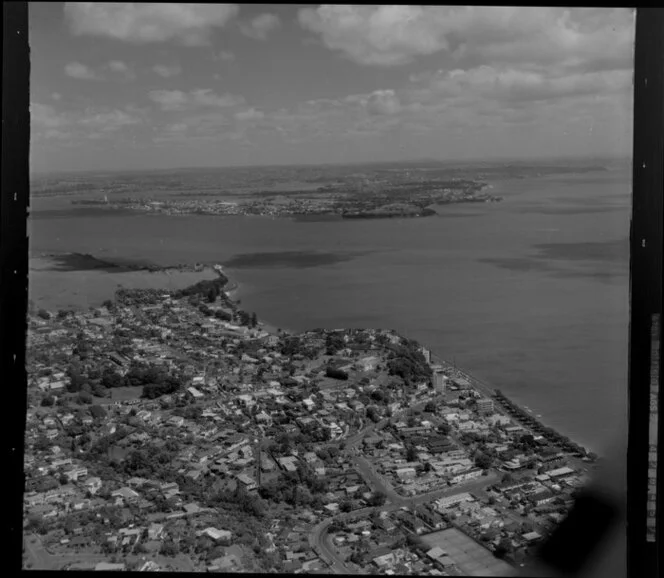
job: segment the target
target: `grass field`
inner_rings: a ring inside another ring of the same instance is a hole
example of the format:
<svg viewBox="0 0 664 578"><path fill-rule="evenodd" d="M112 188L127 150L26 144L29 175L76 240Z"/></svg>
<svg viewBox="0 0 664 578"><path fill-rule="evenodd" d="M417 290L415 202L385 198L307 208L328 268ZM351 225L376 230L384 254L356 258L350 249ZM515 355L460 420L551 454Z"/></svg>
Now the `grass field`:
<svg viewBox="0 0 664 578"><path fill-rule="evenodd" d="M470 576L507 576L514 571L512 567L505 562L496 558L493 553L476 542L455 528L451 528L423 536L420 538L433 548L437 546L446 552L464 574Z"/></svg>

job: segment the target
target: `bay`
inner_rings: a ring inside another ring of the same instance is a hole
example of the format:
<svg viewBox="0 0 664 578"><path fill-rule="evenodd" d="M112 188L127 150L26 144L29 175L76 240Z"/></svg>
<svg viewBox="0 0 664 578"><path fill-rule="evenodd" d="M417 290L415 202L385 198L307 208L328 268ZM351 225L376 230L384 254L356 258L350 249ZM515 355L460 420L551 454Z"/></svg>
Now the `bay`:
<svg viewBox="0 0 664 578"><path fill-rule="evenodd" d="M296 331L319 327L392 327L430 347L434 352L494 385L541 416L543 421L582 444L600 452L626 429L630 180L626 171L614 171L495 181L491 193L505 197L502 203L439 206L439 216L419 219L351 221L339 220L289 220L253 217L133 215L59 209L51 213L33 202L34 217L30 222L32 253L81 251L109 259L114 257L147 260L163 265L214 261L225 264L230 274L240 282L241 307L278 326Z"/></svg>

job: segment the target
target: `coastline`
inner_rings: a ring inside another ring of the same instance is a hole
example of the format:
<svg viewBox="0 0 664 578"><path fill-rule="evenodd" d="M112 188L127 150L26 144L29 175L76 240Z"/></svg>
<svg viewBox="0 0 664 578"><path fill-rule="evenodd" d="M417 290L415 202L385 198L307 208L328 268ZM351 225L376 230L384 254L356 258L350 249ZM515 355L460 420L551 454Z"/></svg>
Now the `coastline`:
<svg viewBox="0 0 664 578"><path fill-rule="evenodd" d="M32 293L34 287L35 275L44 274L47 279L48 290L57 295L58 283L53 281L53 276L74 277L76 287L83 286L88 292L94 284L89 277L94 276L103 283L105 292L90 298L88 294L80 295L76 291L72 294L80 306L81 295L88 306L99 306L107 298L114 299L117 289L164 288L163 279L158 279L160 273L168 278L169 289L183 288L194 283L211 278L211 273L223 276L228 281L222 290L232 302L241 303L241 291L242 287L237 278L227 272L223 265L215 264L176 265L160 266L144 262L126 262L100 259L89 254L71 253L61 254L51 253L30 256L31 282ZM450 374L467 380L473 389L494 400L506 411L505 405L496 393L500 392L490 384L453 364L432 352L431 361L441 365ZM513 415L515 421L532 430L535 425L548 436L564 440L588 453L596 453L594 449L574 442L543 423L533 412L513 402L506 396L502 395L509 407L518 408L517 415ZM282 328L263 318L259 318L259 328L270 334L293 335L299 333L288 328ZM108 276L121 279L123 283L117 281L114 288L108 282ZM145 281L160 281L155 284ZM129 286L125 285L125 281L130 281Z"/></svg>

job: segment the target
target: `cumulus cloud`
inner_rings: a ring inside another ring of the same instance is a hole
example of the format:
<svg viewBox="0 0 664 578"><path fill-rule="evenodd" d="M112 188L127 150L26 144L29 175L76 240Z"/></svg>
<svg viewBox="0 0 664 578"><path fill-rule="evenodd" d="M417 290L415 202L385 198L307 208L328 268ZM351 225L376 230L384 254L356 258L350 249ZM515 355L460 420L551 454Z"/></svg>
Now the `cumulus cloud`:
<svg viewBox="0 0 664 578"><path fill-rule="evenodd" d="M222 28L239 13L239 7L235 4L190 4L106 3L65 3L64 11L66 20L72 33L76 35L101 36L134 43L145 43L175 41L187 46L198 46L208 44L213 30L217 28Z"/></svg>
<svg viewBox="0 0 664 578"><path fill-rule="evenodd" d="M125 63L121 61L115 60L109 62L108 66L112 71L117 72L128 72L129 68L126 63Z"/></svg>
<svg viewBox="0 0 664 578"><path fill-rule="evenodd" d="M401 103L393 90L378 90L369 95L366 104L367 109L371 114L384 115L392 115L398 113L401 108Z"/></svg>
<svg viewBox="0 0 664 578"><path fill-rule="evenodd" d="M236 59L235 54L229 51L222 50L216 55L215 56L215 60L228 61L233 61Z"/></svg>
<svg viewBox="0 0 664 578"><path fill-rule="evenodd" d="M280 21L277 15L267 13L260 14L262 15L257 16L248 23L241 23L240 26L241 31L246 35L257 40L266 40L268 33L280 26Z"/></svg>
<svg viewBox="0 0 664 578"><path fill-rule="evenodd" d="M160 76L164 78L168 78L173 77L179 75L182 71L181 66L177 64L167 65L160 64L153 66L153 71Z"/></svg>
<svg viewBox="0 0 664 578"><path fill-rule="evenodd" d="M631 72L619 70L595 72L583 74L578 73L562 74L529 71L503 67L496 68L484 65L468 70L457 69L449 71L441 71L429 76L425 83L423 91L419 92L420 97L429 93L429 98L437 99L454 97L467 98L483 98L505 103L514 102L543 101L590 94L606 94L629 90L632 82Z"/></svg>
<svg viewBox="0 0 664 578"><path fill-rule="evenodd" d="M141 123L143 119L137 109L128 106L125 110L103 107L91 107L82 111L72 112L57 111L55 107L36 102L32 102L30 107L32 131L39 137L50 139L79 136L84 137L92 134L103 135L115 132L125 127Z"/></svg>
<svg viewBox="0 0 664 578"><path fill-rule="evenodd" d="M36 102L30 103L31 124L33 127L46 128L52 129L61 127L67 124L66 120L63 115L57 113L54 107L50 105L46 105Z"/></svg>
<svg viewBox="0 0 664 578"><path fill-rule="evenodd" d="M300 25L319 36L325 46L360 64L382 66L404 65L418 56L446 53L458 59L493 58L503 61L566 61L583 65L604 62L604 66L625 65L631 58L633 15L629 10L488 7L360 6L324 5L317 8L302 8L298 14Z"/></svg>
<svg viewBox="0 0 664 578"><path fill-rule="evenodd" d="M250 108L250 109L236 113L235 118L241 121L248 120L259 120L264 118L264 113L255 109L256 108Z"/></svg>
<svg viewBox="0 0 664 578"><path fill-rule="evenodd" d="M235 106L244 102L244 98L240 96L229 94L218 95L211 89L196 89L186 93L179 90L156 90L149 92L149 98L160 106L162 110L169 111L173 111L207 107L210 108Z"/></svg>
<svg viewBox="0 0 664 578"><path fill-rule="evenodd" d="M72 78L84 80L97 80L101 78L97 73L89 67L81 63L77 62L72 62L65 65L64 71L66 75Z"/></svg>
<svg viewBox="0 0 664 578"><path fill-rule="evenodd" d="M88 128L104 132L115 131L125 126L138 124L142 120L138 117L118 109L106 110L100 110L88 109L83 117L79 118L77 122L81 125Z"/></svg>
<svg viewBox="0 0 664 578"><path fill-rule="evenodd" d="M122 61L116 60L108 62L107 67L110 71L126 80L130 80L135 78L135 74L129 65Z"/></svg>

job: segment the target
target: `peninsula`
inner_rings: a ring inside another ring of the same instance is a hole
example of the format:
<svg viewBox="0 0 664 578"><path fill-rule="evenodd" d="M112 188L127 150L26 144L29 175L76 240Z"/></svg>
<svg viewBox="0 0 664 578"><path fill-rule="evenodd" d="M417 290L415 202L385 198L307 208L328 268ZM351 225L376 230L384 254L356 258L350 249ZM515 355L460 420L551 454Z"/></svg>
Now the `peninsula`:
<svg viewBox="0 0 664 578"><path fill-rule="evenodd" d="M532 546L547 536L567 512L597 457L530 418L503 395L433 355L427 348L388 329L318 329L296 334L270 328L228 295L231 282L218 265L213 276L181 289L120 289L112 300L83 312L36 310L29 318L29 377L25 464L25 567L39 569L85 568L134 570L377 573L459 575L480 564L485 575L494 575L527 562Z"/></svg>

